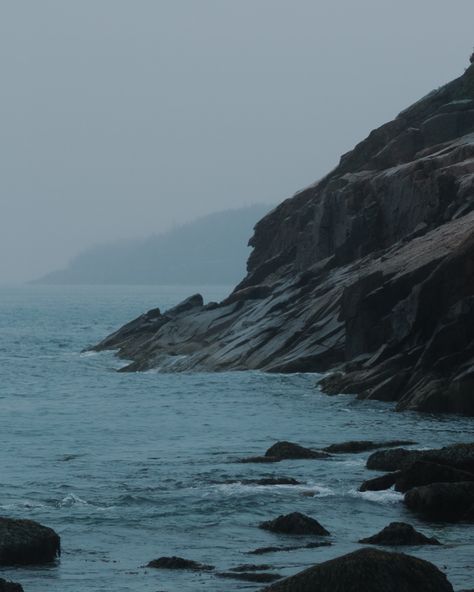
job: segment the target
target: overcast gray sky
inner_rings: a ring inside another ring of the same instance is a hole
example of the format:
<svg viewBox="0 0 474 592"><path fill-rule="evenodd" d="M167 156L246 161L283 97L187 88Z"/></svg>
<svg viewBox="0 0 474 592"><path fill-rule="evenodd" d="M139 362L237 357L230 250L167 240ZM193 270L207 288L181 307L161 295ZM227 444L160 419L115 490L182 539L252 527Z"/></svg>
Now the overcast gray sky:
<svg viewBox="0 0 474 592"><path fill-rule="evenodd" d="M0 0L1 139L0 144L0 282L24 281L63 265L82 248L111 239L145 236L210 212L258 202L278 202L321 176L336 164L341 153L423 94L464 72L473 43L474 0L114 0Z"/></svg>

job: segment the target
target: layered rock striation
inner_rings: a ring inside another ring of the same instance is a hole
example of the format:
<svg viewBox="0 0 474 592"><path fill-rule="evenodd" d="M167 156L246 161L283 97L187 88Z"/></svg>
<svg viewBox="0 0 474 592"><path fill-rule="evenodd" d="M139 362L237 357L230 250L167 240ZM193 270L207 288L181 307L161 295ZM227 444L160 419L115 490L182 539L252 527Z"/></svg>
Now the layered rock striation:
<svg viewBox="0 0 474 592"><path fill-rule="evenodd" d="M401 113L397 118L375 130L344 157L328 176L282 203L256 225L247 275L224 302L205 305L198 294L163 314L158 310L148 312L101 342L95 349L118 349L121 357L131 360L130 371L158 368L164 371L254 369L277 372L327 372L321 386L329 393L352 393L364 398L397 402L397 409L474 414L474 63L459 78L434 91Z"/></svg>

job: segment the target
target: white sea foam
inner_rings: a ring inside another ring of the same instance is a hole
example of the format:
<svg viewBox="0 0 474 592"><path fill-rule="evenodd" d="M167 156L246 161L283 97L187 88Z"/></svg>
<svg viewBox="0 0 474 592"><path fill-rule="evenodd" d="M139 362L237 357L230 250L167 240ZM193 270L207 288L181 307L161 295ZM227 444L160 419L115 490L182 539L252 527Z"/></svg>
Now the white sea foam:
<svg viewBox="0 0 474 592"><path fill-rule="evenodd" d="M67 495L58 502L58 507L70 507L75 505L79 505L86 506L90 505L88 502L82 499L78 496L72 493Z"/></svg>
<svg viewBox="0 0 474 592"><path fill-rule="evenodd" d="M229 496L236 495L246 495L250 493L273 493L286 494L293 491L299 495L306 493L312 494L319 497L325 497L334 495L334 491L329 488L314 484L288 485L268 485L248 484L237 482L238 483L221 484L212 486L212 490Z"/></svg>
<svg viewBox="0 0 474 592"><path fill-rule="evenodd" d="M367 500L372 502L386 504L396 504L400 503L403 499L403 494L395 491L394 489L390 489L381 491L369 491L361 492L354 489L349 491L349 495Z"/></svg>
<svg viewBox="0 0 474 592"><path fill-rule="evenodd" d="M0 505L0 510L6 510L27 509L44 508L45 504L38 502L30 500L21 500L8 504Z"/></svg>

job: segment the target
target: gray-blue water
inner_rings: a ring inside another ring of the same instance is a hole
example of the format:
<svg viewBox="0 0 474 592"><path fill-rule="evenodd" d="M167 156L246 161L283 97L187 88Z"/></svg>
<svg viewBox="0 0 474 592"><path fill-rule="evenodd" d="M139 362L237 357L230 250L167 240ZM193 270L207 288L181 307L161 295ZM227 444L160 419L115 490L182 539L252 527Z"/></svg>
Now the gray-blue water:
<svg viewBox="0 0 474 592"><path fill-rule="evenodd" d="M268 465L235 464L239 457L262 454L275 440L286 439L317 447L350 439L408 438L418 441L424 448L473 439L473 419L394 413L389 404L357 401L350 396L328 397L317 392L315 375L268 375L256 372L211 374L124 374L113 371L121 364L109 353L92 355L79 353L125 322L151 307L168 308L198 288L132 287L28 287L0 289L1 424L0 511L5 516L31 518L55 529L61 535L63 554L56 564L40 568L1 569L0 576L22 582L26 592L136 592L187 592L259 589L258 585L219 579L213 575L146 569L140 566L161 555L178 555L227 569L243 563L270 563L279 574L291 574L317 562L343 554L358 547L357 539L373 534L393 520L404 520L446 544L442 547L406 549L442 567L457 589L473 587L474 528L467 525L423 524L404 510L399 494L389 492L359 494L356 490L361 481L374 475L363 468L367 454L337 456L327 461L289 461ZM295 510L314 516L332 533L333 547L276 553L259 557L245 554L258 546L293 545L295 540L257 529L258 522ZM293 477L304 482L302 486L248 486L224 482L270 475ZM207 299L219 299L229 291L224 287L202 289Z"/></svg>

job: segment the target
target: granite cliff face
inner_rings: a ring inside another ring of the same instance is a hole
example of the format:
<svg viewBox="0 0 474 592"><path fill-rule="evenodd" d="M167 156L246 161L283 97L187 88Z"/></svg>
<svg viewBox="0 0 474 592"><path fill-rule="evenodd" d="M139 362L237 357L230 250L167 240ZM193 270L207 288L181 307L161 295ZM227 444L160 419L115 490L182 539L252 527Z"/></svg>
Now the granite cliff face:
<svg viewBox="0 0 474 592"><path fill-rule="evenodd" d="M354 393L363 398L398 401L397 408L474 415L474 64L459 78L433 92L402 112L396 119L375 130L342 159L337 168L320 181L282 203L256 225L247 275L224 302L204 305L199 294L163 314L157 309L139 317L100 343L95 349L118 349L120 356L133 361L126 369L133 371L159 367L164 371L196 370L259 369L276 372L324 372L323 387L328 393Z"/></svg>

